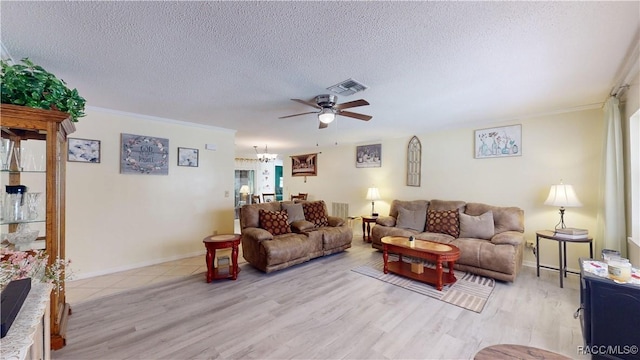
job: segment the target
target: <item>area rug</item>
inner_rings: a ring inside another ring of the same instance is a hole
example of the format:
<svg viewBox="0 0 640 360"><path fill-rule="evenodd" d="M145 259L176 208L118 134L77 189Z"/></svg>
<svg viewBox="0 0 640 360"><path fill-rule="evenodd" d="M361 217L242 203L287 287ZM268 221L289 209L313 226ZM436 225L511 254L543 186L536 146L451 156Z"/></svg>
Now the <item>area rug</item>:
<svg viewBox="0 0 640 360"><path fill-rule="evenodd" d="M495 280L461 271L454 270L457 280L454 284L445 285L441 291L436 290L434 286L413 280L405 277L390 273L384 275L383 268L383 258L378 259L357 267L351 270L357 273L368 276L381 281L398 286L408 290L446 302L477 313L481 313L485 306L495 286ZM396 260L391 255L389 260Z"/></svg>

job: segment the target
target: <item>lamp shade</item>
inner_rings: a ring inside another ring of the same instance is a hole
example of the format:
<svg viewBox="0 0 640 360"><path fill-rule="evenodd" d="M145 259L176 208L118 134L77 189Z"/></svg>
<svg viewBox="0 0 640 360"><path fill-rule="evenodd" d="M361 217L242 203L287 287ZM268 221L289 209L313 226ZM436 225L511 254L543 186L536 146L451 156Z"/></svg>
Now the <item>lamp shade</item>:
<svg viewBox="0 0 640 360"><path fill-rule="evenodd" d="M248 194L250 191L248 185L242 185L239 190L239 193L242 194Z"/></svg>
<svg viewBox="0 0 640 360"><path fill-rule="evenodd" d="M380 198L380 196L378 188L374 187L370 187L372 188L368 188L366 199L369 200L373 201L381 199Z"/></svg>
<svg viewBox="0 0 640 360"><path fill-rule="evenodd" d="M544 203L546 205L556 206L563 207L578 207L582 206L582 204L577 197L577 196L571 184L563 184L561 183L556 185L552 185L549 193L548 197Z"/></svg>

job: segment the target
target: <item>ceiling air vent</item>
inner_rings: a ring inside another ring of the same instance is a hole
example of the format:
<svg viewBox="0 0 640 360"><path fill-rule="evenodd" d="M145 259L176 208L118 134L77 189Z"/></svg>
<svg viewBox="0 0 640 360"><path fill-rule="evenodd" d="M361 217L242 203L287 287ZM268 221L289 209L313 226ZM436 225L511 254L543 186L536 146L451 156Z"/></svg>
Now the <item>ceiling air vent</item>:
<svg viewBox="0 0 640 360"><path fill-rule="evenodd" d="M348 96L358 92L366 90L368 87L361 83L353 79L349 79L342 82L332 86L328 87L327 90L342 96Z"/></svg>

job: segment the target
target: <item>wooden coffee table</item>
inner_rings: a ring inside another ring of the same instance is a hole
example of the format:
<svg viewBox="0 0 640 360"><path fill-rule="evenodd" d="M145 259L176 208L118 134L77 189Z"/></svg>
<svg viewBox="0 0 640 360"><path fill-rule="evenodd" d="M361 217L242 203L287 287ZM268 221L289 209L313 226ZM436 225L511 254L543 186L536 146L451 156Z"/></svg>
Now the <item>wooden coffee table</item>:
<svg viewBox="0 0 640 360"><path fill-rule="evenodd" d="M456 246L423 240L414 240L412 247L407 237L393 236L386 236L381 239L383 246L384 274L390 272L429 284L435 285L436 289L442 291L443 285L455 283L457 280L454 274L453 269L455 262L460 256L460 250ZM436 264L436 269L426 268L425 266L423 273L416 273L411 271L411 264L407 262L403 262L402 256L405 256L425 260ZM399 261L388 262L388 253L393 253L399 255ZM443 273L443 262L448 262L448 273Z"/></svg>

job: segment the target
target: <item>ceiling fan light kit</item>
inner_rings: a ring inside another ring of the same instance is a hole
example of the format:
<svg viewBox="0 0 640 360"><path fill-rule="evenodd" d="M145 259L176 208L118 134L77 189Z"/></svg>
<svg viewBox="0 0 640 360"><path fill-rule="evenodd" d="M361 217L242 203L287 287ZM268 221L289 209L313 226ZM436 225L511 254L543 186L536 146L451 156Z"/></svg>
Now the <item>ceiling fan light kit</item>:
<svg viewBox="0 0 640 360"><path fill-rule="evenodd" d="M328 124L334 121L335 119L335 114L333 110L329 108L325 108L321 110L321 111L318 115L318 120L324 124Z"/></svg>
<svg viewBox="0 0 640 360"><path fill-rule="evenodd" d="M354 118L359 120L368 121L373 117L371 116L343 110L350 108L369 105L369 104L365 99L356 100L340 104L337 104L337 95L323 94L315 97L314 102L298 99L290 99L292 100L315 108L319 110L318 112L308 112L291 115L280 117L280 119L315 113L317 115L319 122L319 128L322 129L328 127L328 124L334 121L336 116L339 115Z"/></svg>

